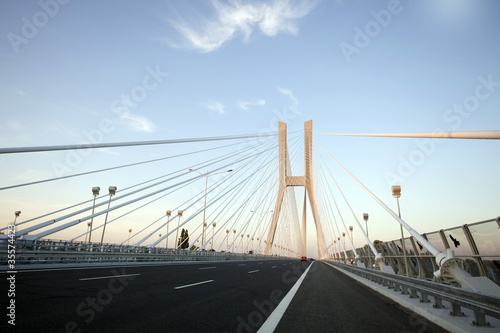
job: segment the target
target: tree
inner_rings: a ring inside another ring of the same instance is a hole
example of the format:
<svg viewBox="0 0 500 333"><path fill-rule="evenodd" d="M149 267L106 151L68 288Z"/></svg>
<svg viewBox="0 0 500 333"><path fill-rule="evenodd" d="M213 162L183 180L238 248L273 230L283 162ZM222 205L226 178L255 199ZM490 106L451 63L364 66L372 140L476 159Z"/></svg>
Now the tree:
<svg viewBox="0 0 500 333"><path fill-rule="evenodd" d="M180 237L178 241L177 248L181 249L185 249L189 248L189 239L188 230L183 228L181 232L181 233Z"/></svg>

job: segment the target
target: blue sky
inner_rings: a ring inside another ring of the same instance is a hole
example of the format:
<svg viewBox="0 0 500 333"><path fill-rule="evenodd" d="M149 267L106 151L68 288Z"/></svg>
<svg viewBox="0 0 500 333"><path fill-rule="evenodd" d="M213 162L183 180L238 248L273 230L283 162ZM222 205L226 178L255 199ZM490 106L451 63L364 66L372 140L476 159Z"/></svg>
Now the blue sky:
<svg viewBox="0 0 500 333"><path fill-rule="evenodd" d="M277 120L287 121L289 131L301 131L304 121L312 119L315 132L352 133L494 130L500 125L500 41L498 37L500 4L496 1L451 0L425 1L216 1L1 1L0 6L0 98L1 102L0 147L72 144L94 139L103 142L134 141L257 133L276 129ZM337 159L388 204L395 205L389 189L394 182L401 184L403 217L421 233L499 216L498 171L500 150L497 142L456 140L438 143L413 139L357 138L332 137L316 134L315 138ZM67 168L67 152L0 156L1 183L8 185L103 167L128 163L183 149L163 146L138 150L106 149L93 151ZM75 180L0 192L0 220L10 222L14 210L22 210L25 218L37 216L43 208L74 203L89 198L89 189L98 179ZM398 227L346 178L345 187L359 216L367 210L373 210L373 223L380 223L378 238L397 238ZM101 189L111 181L103 175Z"/></svg>

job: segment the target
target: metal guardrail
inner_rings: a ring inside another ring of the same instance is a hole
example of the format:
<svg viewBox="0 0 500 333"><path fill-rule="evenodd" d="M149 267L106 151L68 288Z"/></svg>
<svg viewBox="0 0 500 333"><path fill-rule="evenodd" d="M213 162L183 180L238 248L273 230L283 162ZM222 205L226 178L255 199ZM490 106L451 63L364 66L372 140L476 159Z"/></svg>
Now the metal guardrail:
<svg viewBox="0 0 500 333"><path fill-rule="evenodd" d="M109 244L104 244L76 242L41 240L33 240L35 241L17 239L15 242L15 264L85 263L106 262L143 262L166 261L208 261L223 260L280 259L285 258L276 256L238 253L174 249L143 247ZM7 257L8 252L6 244L0 244L0 257ZM2 263L7 264L7 260L2 260Z"/></svg>
<svg viewBox="0 0 500 333"><path fill-rule="evenodd" d="M440 309L444 308L443 301L448 301L451 305L450 315L459 317L464 316L461 310L462 307L472 310L474 314L474 320L472 324L478 326L490 326L486 319L486 315L500 319L500 299L498 298L474 292L465 290L458 287L450 286L439 283L398 275L390 274L333 261L327 261L340 269L348 271L364 278L400 292L412 298L420 298L421 302L429 303L429 296L433 296L435 309Z"/></svg>

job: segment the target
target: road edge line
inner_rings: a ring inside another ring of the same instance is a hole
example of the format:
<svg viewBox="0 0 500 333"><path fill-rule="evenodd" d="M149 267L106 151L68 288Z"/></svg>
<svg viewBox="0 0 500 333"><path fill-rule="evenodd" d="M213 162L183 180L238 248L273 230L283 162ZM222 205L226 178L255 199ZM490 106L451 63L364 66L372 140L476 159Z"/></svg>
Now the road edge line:
<svg viewBox="0 0 500 333"><path fill-rule="evenodd" d="M288 307L303 281L309 270L314 263L313 261L300 277L294 285L272 313L270 315L264 323L259 329L256 333L271 333L275 330L281 319Z"/></svg>

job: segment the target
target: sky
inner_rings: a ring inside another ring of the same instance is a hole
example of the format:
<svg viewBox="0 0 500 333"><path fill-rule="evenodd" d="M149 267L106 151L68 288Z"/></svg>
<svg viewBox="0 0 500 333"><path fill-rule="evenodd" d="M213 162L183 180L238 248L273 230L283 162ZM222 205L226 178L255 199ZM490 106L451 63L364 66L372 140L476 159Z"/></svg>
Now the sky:
<svg viewBox="0 0 500 333"><path fill-rule="evenodd" d="M236 135L277 131L277 121L287 122L289 132L302 131L304 121L313 120L314 139L393 210L398 209L390 191L391 185L402 185L401 212L403 219L421 233L499 217L500 148L496 140L448 140L336 137L318 133L375 133L498 130L500 123L500 26L498 1L449 0L395 1L147 1L93 1L61 0L15 1L0 1L0 148L191 138ZM137 148L108 148L77 153L73 151L0 155L0 185L5 186L76 173L212 146L201 144L189 146L157 146ZM13 220L15 210L22 210L21 220L92 198L90 188L97 185L104 189L114 184L123 189L146 175L160 172L153 167L132 174L119 172L0 191L0 219L4 226ZM325 155L321 153L329 168L334 172L358 218L368 211L370 232L374 239L397 239L400 227ZM111 231L109 241L122 242L129 227L136 229L159 214L149 211ZM308 255L315 255L315 233L313 223L308 223ZM363 244L355 226L354 243Z"/></svg>

